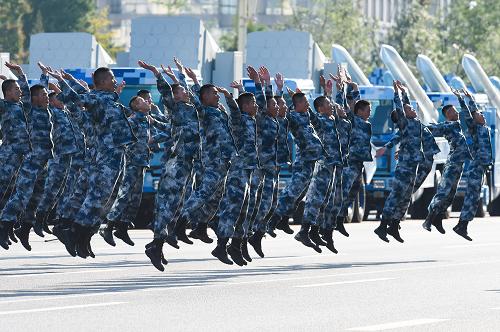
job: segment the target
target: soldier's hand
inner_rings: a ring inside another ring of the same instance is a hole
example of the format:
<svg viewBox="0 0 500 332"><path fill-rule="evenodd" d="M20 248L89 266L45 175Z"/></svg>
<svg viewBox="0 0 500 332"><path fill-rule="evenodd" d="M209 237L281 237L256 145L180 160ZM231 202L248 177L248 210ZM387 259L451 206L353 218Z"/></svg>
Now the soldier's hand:
<svg viewBox="0 0 500 332"><path fill-rule="evenodd" d="M288 95L291 97L294 97L292 96L296 93L287 86L286 88L287 90Z"/></svg>
<svg viewBox="0 0 500 332"><path fill-rule="evenodd" d="M126 85L126 81L124 80L122 80L122 81L118 86L116 89L116 93L119 95L121 94Z"/></svg>
<svg viewBox="0 0 500 332"><path fill-rule="evenodd" d="M175 74L170 66L166 66L168 67L166 69L162 64L161 67L163 71L174 83L178 83L178 80Z"/></svg>
<svg viewBox="0 0 500 332"><path fill-rule="evenodd" d="M284 78L282 74L280 73L276 73L275 77L275 81L278 91L282 91L283 90L284 82Z"/></svg>
<svg viewBox="0 0 500 332"><path fill-rule="evenodd" d="M265 66L261 66L259 69L259 74L262 78L264 82L265 81L268 85L270 82L270 74L268 70Z"/></svg>
<svg viewBox="0 0 500 332"><path fill-rule="evenodd" d="M460 92L458 90L451 88L452 93L458 98L460 99L461 97Z"/></svg>
<svg viewBox="0 0 500 332"><path fill-rule="evenodd" d="M139 59L138 64L140 67L150 71L156 76L160 73L156 67L141 60L140 61Z"/></svg>
<svg viewBox="0 0 500 332"><path fill-rule="evenodd" d="M222 87L218 86L216 88L218 92L223 94L225 97L230 98L232 97L231 93L226 89Z"/></svg>
<svg viewBox="0 0 500 332"><path fill-rule="evenodd" d="M3 80L4 81L8 79L5 75L0 75L0 80Z"/></svg>
<svg viewBox="0 0 500 332"><path fill-rule="evenodd" d="M54 78L59 81L63 81L64 80L61 73L57 71L48 71L47 73Z"/></svg>
<svg viewBox="0 0 500 332"><path fill-rule="evenodd" d="M75 79L72 75L68 73L61 69L61 73L64 79L69 80L70 80L74 81ZM50 71L52 71L51 68Z"/></svg>
<svg viewBox="0 0 500 332"><path fill-rule="evenodd" d="M232 88L240 90L238 91L243 90L243 85L241 80L239 81L236 80L232 82L231 81L230 86Z"/></svg>
<svg viewBox="0 0 500 332"><path fill-rule="evenodd" d="M255 69L254 67L250 66L248 66L247 69L247 73L249 78L255 82L256 84L260 84L261 83L259 74Z"/></svg>
<svg viewBox="0 0 500 332"><path fill-rule="evenodd" d="M399 154L399 150L395 151L394 155L394 159L397 160L398 160Z"/></svg>
<svg viewBox="0 0 500 332"><path fill-rule="evenodd" d="M48 75L47 74L49 70L50 69L43 64L44 63L39 62L37 63L39 67L44 75Z"/></svg>
<svg viewBox="0 0 500 332"><path fill-rule="evenodd" d="M393 88L395 93L398 93L398 85L396 80L393 80Z"/></svg>
<svg viewBox="0 0 500 332"><path fill-rule="evenodd" d="M219 103L218 106L218 108L222 111L226 112L226 110L223 104Z"/></svg>
<svg viewBox="0 0 500 332"><path fill-rule="evenodd" d="M192 68L187 68L187 67L185 68L186 74L192 81L193 79L194 84L199 84L197 77L195 73Z"/></svg>
<svg viewBox="0 0 500 332"><path fill-rule="evenodd" d="M83 81L85 80L79 79L78 81L80 84L81 85L88 91L90 91L90 89L87 83L88 82Z"/></svg>
<svg viewBox="0 0 500 332"><path fill-rule="evenodd" d="M320 75L319 80L319 84L322 89L325 90L326 84L325 77L322 75Z"/></svg>
<svg viewBox="0 0 500 332"><path fill-rule="evenodd" d="M50 90L58 94L62 91L60 89L56 84L49 82L48 86Z"/></svg>
<svg viewBox="0 0 500 332"><path fill-rule="evenodd" d="M173 60L179 72L179 73L183 73L184 67L178 58L174 57Z"/></svg>
<svg viewBox="0 0 500 332"><path fill-rule="evenodd" d="M10 62L5 62L6 67L7 67L18 77L23 75L24 73L20 65Z"/></svg>
<svg viewBox="0 0 500 332"><path fill-rule="evenodd" d="M332 94L333 88L333 80L327 80L326 83L325 90L325 94L329 96Z"/></svg>
<svg viewBox="0 0 500 332"><path fill-rule="evenodd" d="M387 149L386 147L381 147L383 148L380 148L376 150L376 155L375 153L376 158L378 158L385 154L385 153Z"/></svg>

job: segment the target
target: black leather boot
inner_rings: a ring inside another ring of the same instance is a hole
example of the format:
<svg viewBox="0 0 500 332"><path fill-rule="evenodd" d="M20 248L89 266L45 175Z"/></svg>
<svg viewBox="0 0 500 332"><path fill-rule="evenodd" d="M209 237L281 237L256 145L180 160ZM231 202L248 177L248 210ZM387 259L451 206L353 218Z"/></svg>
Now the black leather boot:
<svg viewBox="0 0 500 332"><path fill-rule="evenodd" d="M234 261L231 261L227 255L227 251L226 246L229 239L227 238L219 238L217 241L217 245L215 249L211 252L211 254L225 264L232 265Z"/></svg>
<svg viewBox="0 0 500 332"><path fill-rule="evenodd" d="M247 263L243 257L241 251L241 244L242 240L237 238L232 238L230 245L227 248L227 252L230 256L234 263L235 263L240 266L248 265L247 264Z"/></svg>
<svg viewBox="0 0 500 332"><path fill-rule="evenodd" d="M262 238L264 237L264 233L257 231L250 237L249 236L248 242L253 248L256 253L262 258L264 257L264 254L262 250Z"/></svg>

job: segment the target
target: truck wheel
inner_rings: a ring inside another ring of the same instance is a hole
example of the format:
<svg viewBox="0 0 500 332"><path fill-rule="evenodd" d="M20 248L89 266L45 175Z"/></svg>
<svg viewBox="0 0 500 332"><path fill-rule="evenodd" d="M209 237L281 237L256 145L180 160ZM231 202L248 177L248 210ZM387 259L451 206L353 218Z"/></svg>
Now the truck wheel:
<svg viewBox="0 0 500 332"><path fill-rule="evenodd" d="M360 190L353 204L351 222L355 223L359 223L364 220L365 214L366 200L364 179L363 178Z"/></svg>
<svg viewBox="0 0 500 332"><path fill-rule="evenodd" d="M500 216L500 197L495 198L497 199L492 200L490 204L489 205L489 209L488 209L490 216Z"/></svg>

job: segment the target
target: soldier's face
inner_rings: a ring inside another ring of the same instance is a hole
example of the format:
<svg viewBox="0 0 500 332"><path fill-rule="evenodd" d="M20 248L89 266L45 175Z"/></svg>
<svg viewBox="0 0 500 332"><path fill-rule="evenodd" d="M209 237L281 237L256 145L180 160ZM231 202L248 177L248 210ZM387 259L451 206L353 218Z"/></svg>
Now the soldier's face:
<svg viewBox="0 0 500 332"><path fill-rule="evenodd" d="M151 104L147 102L144 98L140 97L137 97L134 101L133 105L135 110L142 113L146 113L146 114L150 111L151 107Z"/></svg>
<svg viewBox="0 0 500 332"><path fill-rule="evenodd" d="M105 77L100 85L100 89L106 91L111 92L115 92L118 85L113 73L110 70Z"/></svg>
<svg viewBox="0 0 500 332"><path fill-rule="evenodd" d="M271 98L267 103L267 110L270 116L275 117L276 117L279 111L279 108L278 103L277 103L275 98Z"/></svg>
<svg viewBox="0 0 500 332"><path fill-rule="evenodd" d="M189 95L185 88L182 86L180 86L176 88L174 92L174 99L178 101L189 102Z"/></svg>
<svg viewBox="0 0 500 332"><path fill-rule="evenodd" d="M412 119L417 117L417 114L415 110L409 105L406 104L402 107L404 108L404 112L406 117Z"/></svg>
<svg viewBox="0 0 500 332"><path fill-rule="evenodd" d="M320 108L320 112L328 116L332 115L333 113L333 106L332 102L328 99L326 99L323 103L322 107Z"/></svg>
<svg viewBox="0 0 500 332"><path fill-rule="evenodd" d="M371 112L371 105L368 105L368 106L361 108L358 112L358 116L362 118L363 120L367 121L369 119Z"/></svg>
<svg viewBox="0 0 500 332"><path fill-rule="evenodd" d="M447 120L452 121L457 121L459 119L458 114L458 112L454 106L451 106L446 112L446 116Z"/></svg>
<svg viewBox="0 0 500 332"><path fill-rule="evenodd" d="M255 97L252 97L249 102L244 105L243 110L246 113L254 117L258 110L258 105L257 105Z"/></svg>
<svg viewBox="0 0 500 332"><path fill-rule="evenodd" d="M278 112L278 116L282 118L284 118L286 115L287 110L288 112L288 108L285 101L282 97L281 97L277 99L277 104L279 109Z"/></svg>
<svg viewBox="0 0 500 332"><path fill-rule="evenodd" d="M306 97L303 97L296 101L295 107L295 111L300 112L307 112L307 111L309 107L309 103Z"/></svg>
<svg viewBox="0 0 500 332"><path fill-rule="evenodd" d="M148 104L152 104L152 97L150 93L148 93L140 96L144 99L145 103L146 101Z"/></svg>
<svg viewBox="0 0 500 332"><path fill-rule="evenodd" d="M33 96L32 97L32 103L35 107L42 108L47 108L49 104L49 99L47 90L44 88L45 89L39 91L37 95Z"/></svg>
<svg viewBox="0 0 500 332"><path fill-rule="evenodd" d="M12 102L18 102L21 100L22 92L18 83L16 82L13 84L12 84L10 89L6 91L5 99Z"/></svg>
<svg viewBox="0 0 500 332"><path fill-rule="evenodd" d="M207 106L216 107L218 107L220 97L216 88L214 87L210 87L206 93L204 94L202 99L203 99L202 103Z"/></svg>

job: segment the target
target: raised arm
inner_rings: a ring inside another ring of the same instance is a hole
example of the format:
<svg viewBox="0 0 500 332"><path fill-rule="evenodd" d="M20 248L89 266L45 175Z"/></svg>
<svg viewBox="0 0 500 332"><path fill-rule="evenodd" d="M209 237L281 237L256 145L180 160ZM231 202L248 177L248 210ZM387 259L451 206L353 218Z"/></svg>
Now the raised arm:
<svg viewBox="0 0 500 332"><path fill-rule="evenodd" d="M408 122L407 121L403 108L403 103L400 98L399 94L399 90L404 91L404 87L403 89L399 81L393 81L394 93L394 106L396 110L398 118L397 120L397 124L399 129L402 130L406 127Z"/></svg>
<svg viewBox="0 0 500 332"><path fill-rule="evenodd" d="M14 64L16 63L6 62L5 64L13 73L18 79L18 83L20 86L22 94L21 99L22 102L25 107L25 112L27 107L31 109L31 97L29 85L26 76L23 71L20 65Z"/></svg>
<svg viewBox="0 0 500 332"><path fill-rule="evenodd" d="M452 91L457 98L459 102L461 107L461 111L459 114L460 118L463 120L471 134L474 134L476 130L476 125L472 116L471 112L464 99L458 90L452 89Z"/></svg>
<svg viewBox="0 0 500 332"><path fill-rule="evenodd" d="M40 62L38 62L38 65L42 72L40 79L40 85L44 86L47 90L49 87L49 80L48 71L49 71L48 67L47 67Z"/></svg>
<svg viewBox="0 0 500 332"><path fill-rule="evenodd" d="M169 109L173 109L175 104L172 89L170 85L156 67L147 63L143 61L138 61L138 65L143 68L152 72L157 79L157 88L160 93L162 97L162 101L165 107ZM168 71L162 64L162 68L166 74L170 77L170 76L167 72L173 73L170 67L167 68L171 71ZM174 75L172 76L175 78L174 83L177 80Z"/></svg>

